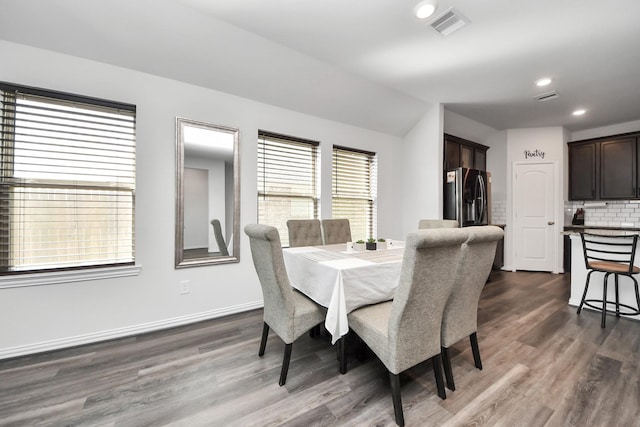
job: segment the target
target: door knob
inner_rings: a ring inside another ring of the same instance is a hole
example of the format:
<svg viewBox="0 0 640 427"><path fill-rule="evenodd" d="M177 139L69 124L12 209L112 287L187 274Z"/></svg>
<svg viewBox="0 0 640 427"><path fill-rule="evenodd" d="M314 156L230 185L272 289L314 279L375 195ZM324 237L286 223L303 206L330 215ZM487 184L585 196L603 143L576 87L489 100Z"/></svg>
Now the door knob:
<svg viewBox="0 0 640 427"><path fill-rule="evenodd" d="M553 225L556 223L553 221L548 221L548 225Z"/></svg>

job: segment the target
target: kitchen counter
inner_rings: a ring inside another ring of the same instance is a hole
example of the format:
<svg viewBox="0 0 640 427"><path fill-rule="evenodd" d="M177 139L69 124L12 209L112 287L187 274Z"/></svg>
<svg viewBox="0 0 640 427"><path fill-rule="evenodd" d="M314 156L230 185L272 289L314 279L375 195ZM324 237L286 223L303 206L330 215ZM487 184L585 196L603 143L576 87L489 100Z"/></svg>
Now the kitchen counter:
<svg viewBox="0 0 640 427"><path fill-rule="evenodd" d="M640 228L626 227L614 227L600 226L584 225L580 226L576 225L569 226L565 226L562 234L567 235L579 235L580 232L603 235L623 235L640 234Z"/></svg>
<svg viewBox="0 0 640 427"><path fill-rule="evenodd" d="M613 230L634 231L639 231L640 233L640 228L628 227L613 227L609 226L587 225L565 225L564 228L565 231L573 230L574 231L599 230Z"/></svg>
<svg viewBox="0 0 640 427"><path fill-rule="evenodd" d="M566 236L579 236L581 232L590 234L603 235L627 235L640 234L640 230L624 229L609 229L591 228L587 228L582 230L566 230L560 233Z"/></svg>
<svg viewBox="0 0 640 427"><path fill-rule="evenodd" d="M564 272L572 272L572 245L569 238L572 236L579 236L580 232L603 235L623 235L640 234L640 228L626 227L613 227L605 226L583 225L569 225L564 227L564 230L560 233L565 236L563 245L564 249L563 266ZM582 248L580 244L579 253L582 257Z"/></svg>

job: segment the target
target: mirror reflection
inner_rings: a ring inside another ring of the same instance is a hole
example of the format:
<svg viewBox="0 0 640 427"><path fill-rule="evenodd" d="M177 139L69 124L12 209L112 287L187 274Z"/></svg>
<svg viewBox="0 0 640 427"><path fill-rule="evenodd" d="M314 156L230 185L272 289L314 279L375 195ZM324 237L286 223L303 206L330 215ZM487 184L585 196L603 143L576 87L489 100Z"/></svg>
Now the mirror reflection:
<svg viewBox="0 0 640 427"><path fill-rule="evenodd" d="M238 129L185 119L177 117L176 122L177 160L176 247L176 267L235 262L239 262L239 200Z"/></svg>

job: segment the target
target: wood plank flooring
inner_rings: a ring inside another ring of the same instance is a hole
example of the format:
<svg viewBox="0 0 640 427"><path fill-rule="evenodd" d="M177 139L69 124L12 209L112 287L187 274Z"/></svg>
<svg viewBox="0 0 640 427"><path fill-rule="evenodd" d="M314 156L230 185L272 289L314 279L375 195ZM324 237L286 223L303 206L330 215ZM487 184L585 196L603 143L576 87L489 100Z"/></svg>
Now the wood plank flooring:
<svg viewBox="0 0 640 427"><path fill-rule="evenodd" d="M339 375L336 354L327 337L313 338L306 335L295 343L286 386L277 386L284 345L272 332L263 359L257 356L262 325L261 309L184 327L43 354L0 361L0 425L99 426L395 426L388 380L384 367L373 355L361 362L349 351L347 375ZM579 317L568 304L570 276L528 272L494 272L483 292L480 305L478 335L484 370L475 369L468 339L456 344L451 350L456 392L447 391L446 401L437 397L432 367L428 362L414 367L401 376L401 389L407 426L640 426L640 322L608 316L606 329L599 328L600 314L584 310Z"/></svg>

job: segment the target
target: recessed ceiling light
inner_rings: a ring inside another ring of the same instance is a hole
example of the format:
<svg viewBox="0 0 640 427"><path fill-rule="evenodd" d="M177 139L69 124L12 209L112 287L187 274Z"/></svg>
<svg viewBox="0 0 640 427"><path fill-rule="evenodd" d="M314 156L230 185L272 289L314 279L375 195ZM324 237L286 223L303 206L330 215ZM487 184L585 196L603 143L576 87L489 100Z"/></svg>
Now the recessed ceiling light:
<svg viewBox="0 0 640 427"><path fill-rule="evenodd" d="M546 86L550 84L552 81L552 79L547 77L543 78L542 78L536 81L536 85L540 87Z"/></svg>
<svg viewBox="0 0 640 427"><path fill-rule="evenodd" d="M426 0L421 2L416 6L414 10L415 14L418 19L426 19L433 15L437 7L437 0Z"/></svg>
<svg viewBox="0 0 640 427"><path fill-rule="evenodd" d="M580 116L585 114L586 112L586 110L584 109L578 109L571 113L575 116Z"/></svg>

